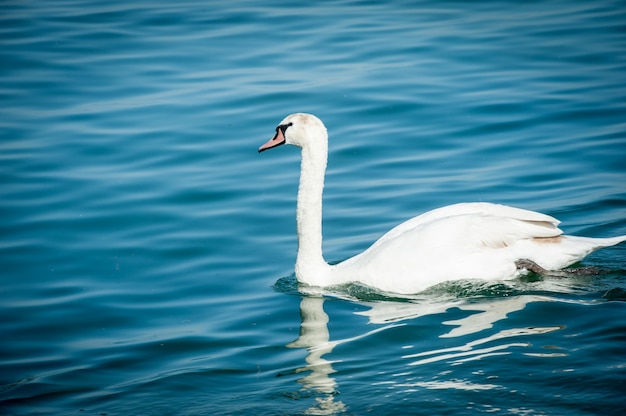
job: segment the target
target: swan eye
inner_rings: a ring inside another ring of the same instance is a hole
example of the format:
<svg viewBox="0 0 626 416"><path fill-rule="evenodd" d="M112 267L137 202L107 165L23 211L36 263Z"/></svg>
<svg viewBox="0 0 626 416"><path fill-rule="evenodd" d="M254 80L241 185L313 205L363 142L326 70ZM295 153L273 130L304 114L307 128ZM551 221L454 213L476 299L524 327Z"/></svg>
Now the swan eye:
<svg viewBox="0 0 626 416"><path fill-rule="evenodd" d="M291 121L290 123L282 125L279 125L277 128L277 132L279 128L282 133L284 137L287 128L293 125L293 124Z"/></svg>

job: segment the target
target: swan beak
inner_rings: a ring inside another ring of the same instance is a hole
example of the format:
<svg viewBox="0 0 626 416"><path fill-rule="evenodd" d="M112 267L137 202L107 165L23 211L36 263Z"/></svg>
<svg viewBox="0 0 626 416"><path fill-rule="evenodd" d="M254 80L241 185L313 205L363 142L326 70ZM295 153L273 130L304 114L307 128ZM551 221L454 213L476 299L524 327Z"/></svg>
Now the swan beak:
<svg viewBox="0 0 626 416"><path fill-rule="evenodd" d="M276 130L276 133L273 138L268 141L259 148L258 151L260 153L268 149L279 146L280 145L285 144L286 141L283 132L283 128L282 130L279 126Z"/></svg>

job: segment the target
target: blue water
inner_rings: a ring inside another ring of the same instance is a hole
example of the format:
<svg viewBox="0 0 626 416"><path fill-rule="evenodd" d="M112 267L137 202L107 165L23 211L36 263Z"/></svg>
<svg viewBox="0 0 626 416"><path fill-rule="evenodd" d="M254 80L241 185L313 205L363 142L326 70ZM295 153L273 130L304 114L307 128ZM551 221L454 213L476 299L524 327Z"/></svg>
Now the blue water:
<svg viewBox="0 0 626 416"><path fill-rule="evenodd" d="M187 415L386 414L621 415L626 408L626 244L589 255L582 265L602 268L605 273L563 279L535 276L508 282L451 282L410 297L389 297L355 285L332 292L298 287L293 272L296 248L295 201L299 168L298 150L287 146L258 155L257 150L284 116L295 111L315 112L330 131L330 151L324 201L324 252L329 261L340 261L362 250L395 224L432 208L463 201L491 201L536 210L558 217L566 233L598 237L626 234L626 9L621 1L373 2L190 1L162 3L151 1L4 1L0 5L0 208L0 413L15 415Z"/></svg>

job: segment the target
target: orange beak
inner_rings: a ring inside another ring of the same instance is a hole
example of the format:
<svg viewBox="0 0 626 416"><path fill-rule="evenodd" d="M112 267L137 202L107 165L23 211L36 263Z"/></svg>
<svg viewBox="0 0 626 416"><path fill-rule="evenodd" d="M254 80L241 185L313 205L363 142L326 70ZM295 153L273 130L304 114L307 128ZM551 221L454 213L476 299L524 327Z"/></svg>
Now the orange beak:
<svg viewBox="0 0 626 416"><path fill-rule="evenodd" d="M282 129L279 127L276 128L276 133L273 138L268 141L259 148L258 151L259 153L272 148L280 145L285 144L286 141Z"/></svg>

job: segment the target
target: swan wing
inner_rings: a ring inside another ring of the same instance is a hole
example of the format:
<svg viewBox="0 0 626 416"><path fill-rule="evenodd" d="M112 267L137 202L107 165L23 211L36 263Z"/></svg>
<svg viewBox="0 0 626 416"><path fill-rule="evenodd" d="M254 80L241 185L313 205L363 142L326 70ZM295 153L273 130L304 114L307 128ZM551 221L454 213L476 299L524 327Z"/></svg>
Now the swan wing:
<svg viewBox="0 0 626 416"><path fill-rule="evenodd" d="M546 221L538 221L535 219L530 219L498 216L486 214L466 214L443 221L450 221L450 225L459 227L457 232L451 233L467 245L475 247L502 248L511 246L521 240L547 239L560 236L562 232L554 223Z"/></svg>
<svg viewBox="0 0 626 416"><path fill-rule="evenodd" d="M498 204L486 203L460 203L436 209L415 217L395 227L380 238L372 247L397 238L416 229L421 229L429 224L436 227L442 225L442 220L458 217L457 220L447 220L444 228L453 227L465 228L467 232L467 238L493 247L508 244L514 239L555 237L561 235L562 231L558 227L560 221L548 215L523 209Z"/></svg>

